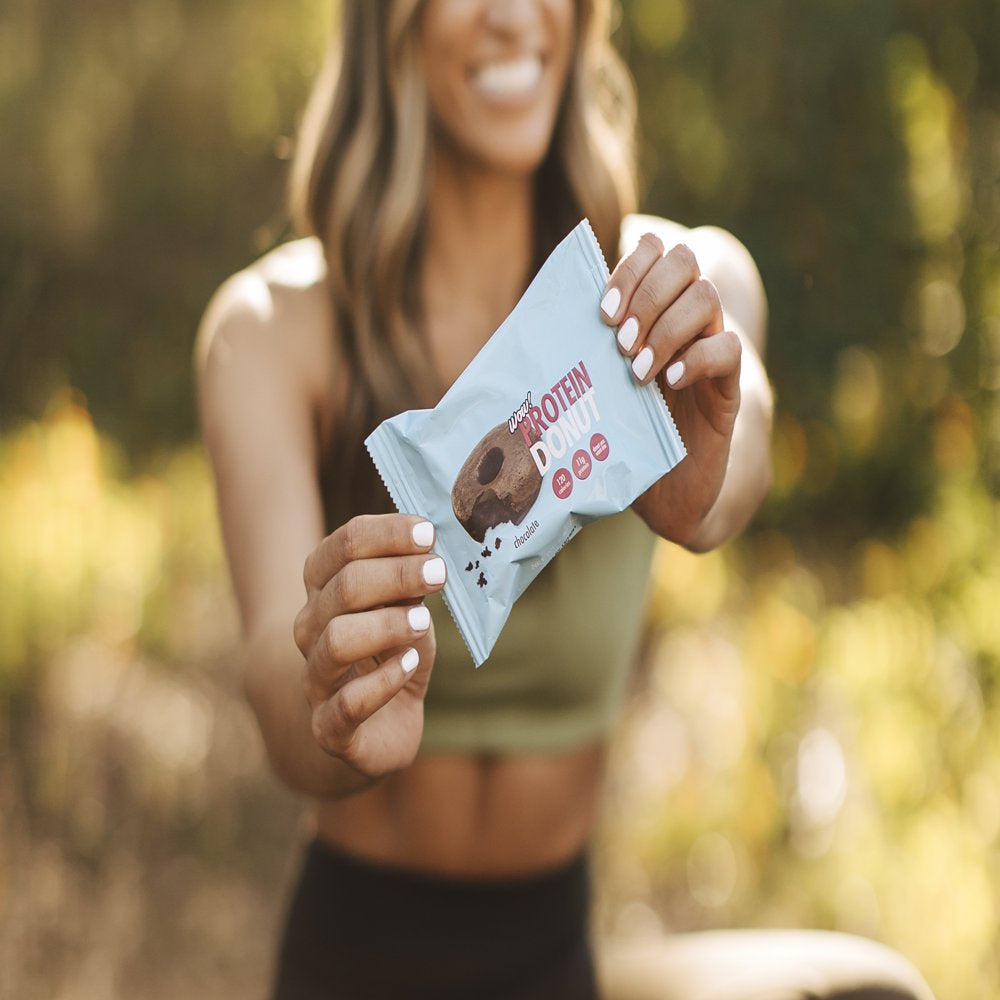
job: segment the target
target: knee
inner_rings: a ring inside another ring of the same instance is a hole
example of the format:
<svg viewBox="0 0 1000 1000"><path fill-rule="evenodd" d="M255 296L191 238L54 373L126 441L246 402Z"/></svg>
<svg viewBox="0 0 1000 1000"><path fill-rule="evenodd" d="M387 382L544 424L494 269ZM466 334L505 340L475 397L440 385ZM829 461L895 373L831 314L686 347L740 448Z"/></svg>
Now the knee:
<svg viewBox="0 0 1000 1000"><path fill-rule="evenodd" d="M801 953L816 974L822 987L815 995L807 994L811 1000L934 1000L933 993L916 966L900 953L884 944L869 939L836 932L791 932L790 947L800 946Z"/></svg>
<svg viewBox="0 0 1000 1000"><path fill-rule="evenodd" d="M605 995L611 1000L690 1000L694 997L711 997L715 1000L760 1000L764 997L785 1000L934 1000L932 992L913 964L889 947L870 940L841 933L817 931L740 930L704 932L669 936L661 941L604 950Z"/></svg>

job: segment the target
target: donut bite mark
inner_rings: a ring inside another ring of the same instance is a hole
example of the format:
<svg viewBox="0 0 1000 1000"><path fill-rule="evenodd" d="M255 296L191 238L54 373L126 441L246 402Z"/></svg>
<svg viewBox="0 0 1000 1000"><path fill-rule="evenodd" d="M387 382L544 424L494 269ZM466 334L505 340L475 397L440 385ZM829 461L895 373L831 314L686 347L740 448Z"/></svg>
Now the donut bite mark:
<svg viewBox="0 0 1000 1000"><path fill-rule="evenodd" d="M471 538L482 544L488 529L503 523L519 524L533 505L540 491L542 479L523 437L519 431L512 434L506 422L492 429L473 449L458 473L451 493L453 512Z"/></svg>

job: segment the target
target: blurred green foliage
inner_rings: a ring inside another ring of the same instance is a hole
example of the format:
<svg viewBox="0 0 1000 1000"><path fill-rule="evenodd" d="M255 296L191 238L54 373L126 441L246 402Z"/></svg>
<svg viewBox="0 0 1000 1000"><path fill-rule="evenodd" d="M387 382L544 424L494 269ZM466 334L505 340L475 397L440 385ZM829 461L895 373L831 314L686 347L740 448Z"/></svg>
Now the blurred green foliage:
<svg viewBox="0 0 1000 1000"><path fill-rule="evenodd" d="M988 2L845 0L726 2L722 0L640 0L628 5L622 31L642 96L646 170L652 207L692 224L708 220L730 228L748 244L763 271L773 313L769 362L782 413L776 443L781 465L768 523L800 535L824 523L823 537L852 538L900 526L925 507L932 490L929 457L934 427L957 408L971 411L979 457L994 492L1000 484L996 396L1000 381L1000 186L1000 7Z"/></svg>
<svg viewBox="0 0 1000 1000"><path fill-rule="evenodd" d="M1000 994L1000 517L1000 6L991 0L625 0L617 34L640 86L646 211L732 229L759 261L771 303L769 367L777 393L774 494L746 538L701 558L663 546L658 556L643 690L620 737L601 852L600 926L611 935L689 927L790 924L841 928L885 939L918 962L942 997L971 1000ZM201 309L221 279L288 234L283 194L294 127L331 24L329 0L93 0L9 0L0 11L0 592L0 809L13 835L0 844L0 906L12 917L0 939L0 992L31 996L184 995L196 979L211 996L247 996L259 989L295 807L270 785L225 655L235 632L204 461L195 439L189 354Z"/></svg>
<svg viewBox="0 0 1000 1000"><path fill-rule="evenodd" d="M279 5L197 0L107 0L79 5L62 0L14 0L0 9L0 132L3 136L0 182L4 202L0 230L0 421L43 412L52 393L68 384L83 392L99 424L123 444L129 457L192 438L194 431L190 358L194 327L211 291L229 273L278 240L286 225L282 202L290 136L311 77L317 69L331 27L330 4L313 0L293 0Z"/></svg>

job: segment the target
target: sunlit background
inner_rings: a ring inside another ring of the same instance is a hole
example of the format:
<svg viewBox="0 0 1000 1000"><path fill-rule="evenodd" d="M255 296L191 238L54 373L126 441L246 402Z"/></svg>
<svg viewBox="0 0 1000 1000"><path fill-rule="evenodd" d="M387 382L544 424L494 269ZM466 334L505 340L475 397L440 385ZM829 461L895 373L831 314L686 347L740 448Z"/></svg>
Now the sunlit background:
<svg viewBox="0 0 1000 1000"><path fill-rule="evenodd" d="M617 33L641 88L647 211L731 228L754 252L772 308L769 363L778 399L773 497L745 539L707 557L660 550L641 683L619 739L598 855L600 932L639 939L669 930L727 926L819 926L872 935L900 949L920 966L942 1000L1000 996L997 925L1000 889L1000 6L992 0L628 0ZM7 0L0 20L0 992L12 998L261 997L299 830L299 806L269 778L231 659L236 620L221 557L207 467L195 431L189 352L200 311L219 280L288 234L282 194L295 123L331 23L329 0Z"/></svg>

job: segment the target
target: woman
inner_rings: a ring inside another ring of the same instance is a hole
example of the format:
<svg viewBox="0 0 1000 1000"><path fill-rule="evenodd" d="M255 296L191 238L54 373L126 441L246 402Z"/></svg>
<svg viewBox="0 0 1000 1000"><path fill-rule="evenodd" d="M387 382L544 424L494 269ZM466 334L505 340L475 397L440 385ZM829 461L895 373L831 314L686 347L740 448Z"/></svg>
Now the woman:
<svg viewBox="0 0 1000 1000"><path fill-rule="evenodd" d="M599 308L638 384L659 379L690 455L621 516L591 526L553 562L518 603L488 664L475 671L438 597L449 568L434 552L434 528L419 512L393 513L361 444L382 418L411 407L434 405L510 310L544 257L581 217L588 216L608 256L617 259L620 228L633 203L630 88L609 46L605 0L343 0L342 44L315 88L293 172L293 204L307 239L280 247L223 285L205 314L198 355L203 426L216 476L224 538L243 622L245 685L274 768L287 785L312 798L315 832L291 907L277 972L276 997L596 997L587 930L586 852L599 796L604 741L620 701L636 640L654 533L695 550L712 549L744 527L768 489L771 398L762 363L766 306L757 271L743 247L725 232L632 218L623 227L629 250L614 272Z"/></svg>

